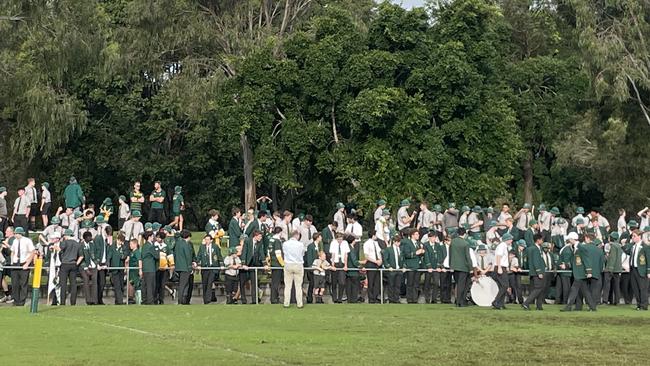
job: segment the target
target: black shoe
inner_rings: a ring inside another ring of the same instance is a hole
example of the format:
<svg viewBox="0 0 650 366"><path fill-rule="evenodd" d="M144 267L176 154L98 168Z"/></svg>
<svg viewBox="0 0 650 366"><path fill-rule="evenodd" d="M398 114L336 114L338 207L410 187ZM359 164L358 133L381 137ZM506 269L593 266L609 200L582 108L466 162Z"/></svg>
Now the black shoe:
<svg viewBox="0 0 650 366"><path fill-rule="evenodd" d="M492 308L495 310L501 310L501 308L495 305L492 305Z"/></svg>
<svg viewBox="0 0 650 366"><path fill-rule="evenodd" d="M506 310L506 308L504 304L502 307L501 305L501 309L503 310Z"/></svg>
<svg viewBox="0 0 650 366"><path fill-rule="evenodd" d="M529 311L530 311L530 307L529 306L525 304L521 304L521 306L524 310Z"/></svg>
<svg viewBox="0 0 650 366"><path fill-rule="evenodd" d="M595 312L598 310L595 308L591 308L587 311L591 312Z"/></svg>
<svg viewBox="0 0 650 366"><path fill-rule="evenodd" d="M570 312L572 311L571 307L566 307L560 310L562 312Z"/></svg>

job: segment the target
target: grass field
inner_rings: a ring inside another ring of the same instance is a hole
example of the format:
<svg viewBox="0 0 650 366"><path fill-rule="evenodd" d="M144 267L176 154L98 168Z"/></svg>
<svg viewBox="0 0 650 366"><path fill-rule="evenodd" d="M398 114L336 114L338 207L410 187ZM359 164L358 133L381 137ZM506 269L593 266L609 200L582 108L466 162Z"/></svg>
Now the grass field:
<svg viewBox="0 0 650 366"><path fill-rule="evenodd" d="M27 308L0 307L3 335L0 339L3 364L76 365L173 365L177 364L238 365L334 365L353 364L357 365L510 364L551 364L555 365L598 364L646 364L650 351L650 313L634 311L631 307L603 307L596 313L581 312L559 313L559 306L547 306L543 312L526 312L514 306L504 311L475 308L456 309L448 305L359 305L330 305L285 309L278 305L236 306L210 305L139 307L42 307L37 315L30 315Z"/></svg>

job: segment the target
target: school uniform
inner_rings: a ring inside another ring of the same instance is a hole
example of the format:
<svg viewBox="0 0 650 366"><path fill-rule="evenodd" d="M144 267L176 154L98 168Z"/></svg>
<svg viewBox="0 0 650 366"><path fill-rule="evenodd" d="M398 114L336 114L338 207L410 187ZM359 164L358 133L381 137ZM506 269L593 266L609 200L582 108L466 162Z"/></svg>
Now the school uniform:
<svg viewBox="0 0 650 366"><path fill-rule="evenodd" d="M156 273L158 268L158 262L160 255L159 250L152 242L148 241L141 247L142 260L143 286L144 305L154 305L154 297Z"/></svg>
<svg viewBox="0 0 650 366"><path fill-rule="evenodd" d="M608 252L606 257L604 273L603 274L603 280L602 303L606 304L609 303L614 305L618 305L621 297L620 284L620 275L623 270L622 265L622 249L619 243L615 241L608 243ZM610 303L610 297L612 301Z"/></svg>
<svg viewBox="0 0 650 366"><path fill-rule="evenodd" d="M646 310L648 309L648 281L647 274L650 273L650 247L639 242L638 244L632 243L627 244L624 248L625 253L629 255L630 274L632 287L633 292L637 302L637 309Z"/></svg>
<svg viewBox="0 0 650 366"><path fill-rule="evenodd" d="M176 241L174 249L175 271L179 273L178 298L178 304L188 305L192 290L192 283L190 283L190 279L192 271L192 264L195 255L193 245L185 239L180 238Z"/></svg>
<svg viewBox="0 0 650 366"><path fill-rule="evenodd" d="M303 264L305 268L310 268L313 263L318 257L318 249L315 244L316 243L312 242L307 245L306 251L304 257L304 264ZM313 271L308 270L304 272L308 282L308 289L306 299L307 303L313 303L313 292L315 285L314 279L314 275Z"/></svg>
<svg viewBox="0 0 650 366"><path fill-rule="evenodd" d="M13 219L14 223L14 227L22 227L25 231L25 235L27 236L29 232L29 227L28 212L31 205L30 200L24 195L16 198L14 205L14 214Z"/></svg>
<svg viewBox="0 0 650 366"><path fill-rule="evenodd" d="M451 270L449 266L449 246L446 244L437 244L436 248L438 252L438 257L440 258L442 265L442 270L443 270L440 274L440 291L441 303L446 304L451 304L452 275Z"/></svg>
<svg viewBox="0 0 650 366"><path fill-rule="evenodd" d="M539 274L545 277L546 268L542 256L542 250L539 245L534 245L527 248L527 253L529 269L529 275L531 282L531 286L532 288L529 295L523 303L522 306L527 308L534 301L538 310L542 310L545 297L545 292L544 294L546 280L545 278L539 278Z"/></svg>
<svg viewBox="0 0 650 366"><path fill-rule="evenodd" d="M282 241L278 236L274 236L269 239L269 254L271 267L283 267ZM271 304L279 304L280 300L280 289L283 277L283 269L271 269L271 291L270 298Z"/></svg>
<svg viewBox="0 0 650 366"><path fill-rule="evenodd" d="M455 299L457 307L463 307L467 306L467 287L469 279L469 273L473 268L469 250L469 243L461 237L454 237L449 248L449 266L453 271L453 275L456 286L456 295Z"/></svg>
<svg viewBox="0 0 650 366"><path fill-rule="evenodd" d="M494 263L495 267L493 274L493 277L497 283L498 287L498 292L492 305L497 308L503 308L505 303L505 298L507 293L508 283L508 272L509 264L508 245L506 242L502 242L495 248L495 262L499 256L499 262ZM499 268L501 269L502 273L498 273Z"/></svg>
<svg viewBox="0 0 650 366"><path fill-rule="evenodd" d="M330 251L333 264L336 270L333 274L331 295L333 302L340 303L344 294L346 282L346 275L343 269L345 267L346 255L349 255L350 251L349 244L343 240L340 242L337 240L333 240L330 245Z"/></svg>
<svg viewBox="0 0 650 366"><path fill-rule="evenodd" d="M94 239L91 245L94 252L95 259L97 257L97 262L98 267L103 267L109 265L109 260L108 253L109 255L108 240L110 240L101 235L97 235ZM106 282L107 270L97 270L97 304L103 305L103 294ZM105 231L101 231L102 233Z"/></svg>
<svg viewBox="0 0 650 366"><path fill-rule="evenodd" d="M596 304L588 288L587 275L587 268L591 268L590 258L588 250L584 244L575 244L573 259L571 265L573 281L564 311L570 311L571 307L575 305L575 310L581 310L583 305L582 297L586 300L590 310L596 310Z"/></svg>
<svg viewBox="0 0 650 366"><path fill-rule="evenodd" d="M363 245L363 250L366 261L365 268L370 269L366 275L368 283L368 303L380 303L380 273L376 269L381 268L375 262L382 260L381 252L381 248L377 240L373 240L370 238Z"/></svg>
<svg viewBox="0 0 650 366"><path fill-rule="evenodd" d="M242 250L241 255L242 264L249 267L257 267L262 266L263 254L264 246L263 239L257 242L256 243L252 237L245 240ZM240 290L242 305L247 303L246 297L245 284L249 279L251 282L251 304L258 304L258 294L256 290L256 284L258 284L257 271L255 270L240 270ZM260 220L255 220L256 222Z"/></svg>
<svg viewBox="0 0 650 366"><path fill-rule="evenodd" d="M241 225L240 227L240 222L236 217L232 217L229 223L228 228L229 244L229 248L235 248L239 243L239 239L242 234Z"/></svg>
<svg viewBox="0 0 650 366"><path fill-rule="evenodd" d="M76 280L79 269L77 263L78 258L83 256L82 244L72 239L66 239L59 244L60 250L59 256L61 263L59 271L59 282L61 285L61 295L60 304L65 306L68 288L70 288L70 305L76 305L77 293L77 284Z"/></svg>
<svg viewBox="0 0 650 366"><path fill-rule="evenodd" d="M212 243L208 245L201 244L197 256L197 262L198 266L202 267L201 272L203 299L203 304L208 304L212 302L212 284L219 275L219 270L215 269L207 269L207 267L220 267L223 262L223 258L220 250L218 246Z"/></svg>
<svg viewBox="0 0 650 366"><path fill-rule="evenodd" d="M560 300L556 302L559 304L566 304L568 299L571 285L572 272L560 272L557 281L561 286L557 287L556 295ZM564 270L571 271L572 267L571 267L573 259L573 246L567 245L560 250L559 255L559 263L564 265Z"/></svg>
<svg viewBox="0 0 650 366"><path fill-rule="evenodd" d="M239 270L237 269L228 268L228 267L232 266L241 265L241 259L235 255L228 255L224 260L224 266L229 269L225 269L225 288L227 299L226 304L234 304L234 296L237 290L237 287L239 283Z"/></svg>
<svg viewBox="0 0 650 366"><path fill-rule="evenodd" d="M123 305L124 277L124 270L120 268L112 268L109 270L111 282L114 290L115 305ZM124 247L122 244L118 247L116 243L112 243L111 245L108 245L107 256L109 267L124 267L124 262L126 258L124 251Z"/></svg>
<svg viewBox="0 0 650 366"><path fill-rule="evenodd" d="M159 191L152 191L151 195L156 199L163 198L163 202L152 201L150 206L149 217L149 222L153 222L164 223L166 220L164 212L164 199L166 199L166 192L162 189Z"/></svg>
<svg viewBox="0 0 650 366"><path fill-rule="evenodd" d="M419 296L420 274L419 270L423 254L416 254L416 251L422 248L422 244L414 242L412 239L402 239L400 246L405 260L404 265L409 271L406 273L407 279L407 302L413 304L418 302Z"/></svg>
<svg viewBox="0 0 650 366"><path fill-rule="evenodd" d="M590 258L591 268L587 268L588 272L591 271L592 277L587 280L589 289L594 302L597 304L600 303L602 293L602 282L601 280L604 267L604 254L602 250L592 243L586 244L587 252Z"/></svg>
<svg viewBox="0 0 650 366"><path fill-rule="evenodd" d="M81 276L83 280L83 285L85 300L87 305L95 305L97 302L97 264L93 249L91 247L91 242L82 242L82 250L83 260L81 264Z"/></svg>
<svg viewBox="0 0 650 366"><path fill-rule="evenodd" d="M349 254L347 263L348 271L344 272L346 276L346 288L347 300L348 304L358 302L360 282L360 274L358 270L359 266L358 258L356 253L353 249Z"/></svg>
<svg viewBox="0 0 650 366"><path fill-rule="evenodd" d="M392 245L387 247L382 251L383 265L388 271L388 299L390 303L400 303L400 286L402 282L402 278L403 274L402 270L404 267L404 258L399 246Z"/></svg>
<svg viewBox="0 0 650 366"><path fill-rule="evenodd" d="M12 269L11 274L14 303L15 306L24 306L28 294L28 286L29 270L17 269ZM18 239L14 237L13 243L11 245L11 261L13 266L22 266L26 263L29 256L35 251L35 247L31 239L25 236L21 237L23 238Z"/></svg>
<svg viewBox="0 0 650 366"><path fill-rule="evenodd" d="M426 303L437 303L438 295L440 288L440 274L437 270L443 267L439 256L439 250L435 247L441 244L436 242L434 243L429 242L424 244L425 249L424 262L424 268L433 270L433 272L426 272L424 282L424 295ZM432 233L431 235L436 235Z"/></svg>

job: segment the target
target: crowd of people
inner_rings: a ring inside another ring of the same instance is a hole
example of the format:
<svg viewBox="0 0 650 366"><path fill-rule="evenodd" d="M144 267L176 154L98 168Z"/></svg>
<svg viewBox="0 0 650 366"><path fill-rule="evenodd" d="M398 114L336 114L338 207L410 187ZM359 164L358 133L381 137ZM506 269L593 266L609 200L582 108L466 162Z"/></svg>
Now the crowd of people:
<svg viewBox="0 0 650 366"><path fill-rule="evenodd" d="M338 202L331 220L322 230L316 230L312 215L268 210L272 200L265 196L245 212L233 207L227 226L218 211L211 210L198 250L192 243L192 234L183 227L183 206L182 187L175 187L171 202L158 181L148 197L148 222L141 222L146 197L137 181L128 196L119 196L117 211L109 197L97 209L86 202L80 185L72 177L64 192L65 208L60 207L51 215L52 198L44 182L38 195L34 179L29 179L26 187L18 189L12 213L8 215L5 187L0 187L0 267L4 296L0 301L20 306L25 304L30 266L37 257L43 258L48 279L47 295L52 304L77 304L77 277L81 276L85 302L89 305L102 305L108 277L113 291L115 304L162 304L167 296L181 304L189 304L194 290L194 276L200 275L200 292L204 304L217 302L222 283L226 304L260 303L266 295L262 288L268 288L270 303L303 306L303 296L307 303L341 302L396 303L445 303L463 307L474 304L469 291L472 284L487 276L499 286L491 306L498 311L515 302L526 310L542 308L549 298L564 306L563 311L581 310L585 302L589 311L596 311L598 304L636 304L637 310L647 310L650 273L650 210L646 207L629 221L622 209L614 227L596 210L577 209L574 217L564 218L557 207L533 206L528 203L514 213L506 203L497 209L464 206L418 203L417 207L405 198L394 215L380 199L372 218L367 218L365 229L353 210ZM28 232L35 229L37 212L41 214L44 227L34 244ZM118 231L114 234L108 219L116 212L118 217ZM171 217L167 220L165 207L170 207Z"/></svg>

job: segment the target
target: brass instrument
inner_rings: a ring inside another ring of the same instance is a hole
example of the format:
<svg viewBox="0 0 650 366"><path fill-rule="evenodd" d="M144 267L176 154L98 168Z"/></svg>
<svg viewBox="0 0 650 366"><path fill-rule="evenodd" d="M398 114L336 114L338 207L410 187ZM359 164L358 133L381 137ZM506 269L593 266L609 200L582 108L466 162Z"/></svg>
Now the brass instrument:
<svg viewBox="0 0 650 366"><path fill-rule="evenodd" d="M100 208L100 212L104 217L105 222L108 222L109 218L110 217L112 213L110 209L109 209L104 205L103 204Z"/></svg>

